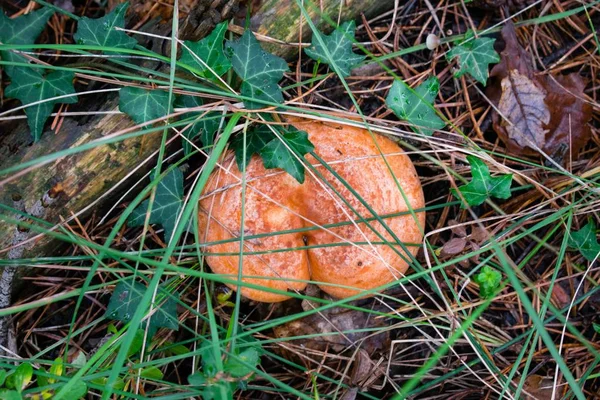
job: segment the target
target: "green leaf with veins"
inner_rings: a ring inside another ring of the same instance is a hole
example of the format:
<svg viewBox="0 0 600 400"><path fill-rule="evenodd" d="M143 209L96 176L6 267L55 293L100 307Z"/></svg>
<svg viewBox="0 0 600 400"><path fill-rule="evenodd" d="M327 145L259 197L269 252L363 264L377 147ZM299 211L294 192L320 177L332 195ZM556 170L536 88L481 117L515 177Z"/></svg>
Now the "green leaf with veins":
<svg viewBox="0 0 600 400"><path fill-rule="evenodd" d="M465 40L461 43L453 47L447 54L448 61L458 57L459 68L453 76L460 77L468 73L475 79L484 85L486 85L488 77L488 72L489 64L500 62L500 57L494 49L494 45L495 39L482 37L474 38L472 30L465 35Z"/></svg>
<svg viewBox="0 0 600 400"><path fill-rule="evenodd" d="M291 125L288 129L278 126L264 124L248 130L246 134L246 167L250 161L252 155L259 154L262 158L264 167L268 169L280 168L289 173L300 183L304 183L304 165L296 157L291 149L295 150L299 155L304 155L314 150L314 146L308 139L308 134L303 131L299 131ZM234 151L237 165L241 172L244 166L243 163L244 149L243 142L243 134L238 134L233 139L231 145ZM283 141L278 138L270 128L276 129L283 139Z"/></svg>
<svg viewBox="0 0 600 400"><path fill-rule="evenodd" d="M245 166L246 168L254 154L260 154L260 152L266 145L268 143L276 137L267 124L262 124L246 130L246 152ZM244 143L243 132L233 137L231 145L234 151L237 165L241 172L244 168Z"/></svg>
<svg viewBox="0 0 600 400"><path fill-rule="evenodd" d="M587 260L591 262L598 257L600 250L600 246L596 234L596 226L594 221L591 218L583 228L576 232L571 232L568 243L570 247L577 249Z"/></svg>
<svg viewBox="0 0 600 400"><path fill-rule="evenodd" d="M311 47L305 48L305 53L314 60L331 66L335 65L339 70L342 77L349 76L352 69L362 62L366 57L352 52L352 42L351 38L354 38L355 30L355 21L348 21L341 25L329 35L320 35L325 46L321 45L315 35L313 35Z"/></svg>
<svg viewBox="0 0 600 400"><path fill-rule="evenodd" d="M512 195L510 190L512 179L512 174L507 174L496 177L491 177L489 169L485 163L477 157L471 156L467 156L467 160L471 166L472 179L469 183L458 188L467 203L471 206L476 206L482 204L489 196L501 199L508 199ZM454 196L459 197L454 190L453 189ZM462 208L467 208L463 203Z"/></svg>
<svg viewBox="0 0 600 400"><path fill-rule="evenodd" d="M140 124L166 116L169 110L169 94L161 90L149 90L133 87L125 87L119 90L119 110L129 115L136 124Z"/></svg>
<svg viewBox="0 0 600 400"><path fill-rule="evenodd" d="M73 85L74 73L69 71L56 71L43 76L37 71L30 68L19 68L18 70L14 70L11 79L11 84L6 88L5 93L7 97L19 99L24 106L36 102L44 102L24 108L34 141L38 141L41 137L44 125L46 121L51 114L56 103L75 103L77 99ZM53 98L67 95L67 97L56 99Z"/></svg>
<svg viewBox="0 0 600 400"><path fill-rule="evenodd" d="M220 122L223 117L222 113L218 112L210 112L206 113L202 111L197 111L184 114L188 118L191 116L202 117L194 122L192 126L185 130L183 134L187 139L193 142L198 138L204 146L212 146L215 135L219 128ZM204 105L202 100L199 96L184 95L180 95L176 97L174 108L194 108ZM182 140L183 148L186 156L196 149L186 140Z"/></svg>
<svg viewBox="0 0 600 400"><path fill-rule="evenodd" d="M130 322L136 310L140 305L143 296L147 288L145 285L130 278L127 278L120 281L115 288L108 305L105 315L108 318L126 323ZM159 290L157 293L157 299L159 303L154 305L152 315L143 326L148 322L148 337L152 337L157 330L162 327L174 330L178 330L176 293L171 294L165 299L166 292Z"/></svg>
<svg viewBox="0 0 600 400"><path fill-rule="evenodd" d="M436 114L432 104L439 91L439 80L435 77L431 77L413 90L400 80L395 80L390 90L386 99L386 103L398 118L408 121L415 132L429 136L433 134L433 131L443 128L445 124L441 118Z"/></svg>
<svg viewBox="0 0 600 400"><path fill-rule="evenodd" d="M299 183L303 183L305 178L305 167L297 157L302 156L314 150L314 145L309 141L307 133L290 126L290 129L281 135L281 139L276 137L266 144L260 151L260 156L262 157L264 166L268 169L275 168L280 168L284 170L294 177Z"/></svg>
<svg viewBox="0 0 600 400"><path fill-rule="evenodd" d="M110 13L101 18L95 19L84 17L79 20L77 31L74 36L76 43L87 45L131 49L138 43L135 39L127 35L124 31L117 30L114 28L124 28L125 24L124 16L130 3L126 2L116 6Z"/></svg>
<svg viewBox="0 0 600 400"><path fill-rule="evenodd" d="M284 72L289 70L287 64L283 59L264 51L258 41L250 30L246 30L240 39L236 41L228 41L226 44L226 54L230 59L234 70L238 76L242 79L241 94L246 97L256 100L272 103L279 104L283 103L283 96L282 91L278 83L282 79ZM251 100L243 100L247 109L256 109L268 107L268 105Z"/></svg>
<svg viewBox="0 0 600 400"><path fill-rule="evenodd" d="M0 10L0 42L3 44L11 44L15 45L22 44L33 44L44 29L49 18L54 14L53 10L47 7L44 7L40 9L12 19L7 16ZM0 51L0 57L3 61L28 63L27 59L21 55L9 50L10 51ZM2 67L8 76L12 76L15 69L24 69L21 67L3 65Z"/></svg>
<svg viewBox="0 0 600 400"><path fill-rule="evenodd" d="M226 73L231 67L231 62L225 55L223 46L224 40L224 36L227 30L228 22L222 22L215 27L211 34L198 42L186 41L184 43L187 47L182 47L182 53L180 61L200 71L202 76L209 79L214 80ZM203 60L204 64L197 59ZM211 68L215 74L210 71Z"/></svg>
<svg viewBox="0 0 600 400"><path fill-rule="evenodd" d="M479 285L480 291L480 296L483 298L489 298L493 296L500 286L501 282L502 276L500 272L486 265L482 269L480 273L474 277L474 281Z"/></svg>
<svg viewBox="0 0 600 400"><path fill-rule="evenodd" d="M149 220L149 224L158 224L163 227L165 236L165 241L169 242L176 227L177 223L181 224L186 222L180 220L180 216L183 206L183 174L179 169L175 168L164 176L157 186L154 200ZM132 227L139 226L143 226L149 206L149 198L134 209L128 219L128 225ZM193 219L187 222L187 231L193 232L192 223Z"/></svg>

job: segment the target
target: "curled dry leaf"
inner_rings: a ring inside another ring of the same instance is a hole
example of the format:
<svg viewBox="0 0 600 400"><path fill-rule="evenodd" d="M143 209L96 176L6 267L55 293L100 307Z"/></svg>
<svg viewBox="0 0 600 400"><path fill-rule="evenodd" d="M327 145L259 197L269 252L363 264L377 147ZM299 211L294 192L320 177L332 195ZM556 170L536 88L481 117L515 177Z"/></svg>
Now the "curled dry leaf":
<svg viewBox="0 0 600 400"><path fill-rule="evenodd" d="M559 161L570 152L574 158L591 137L591 131L588 124L592 116L592 108L584 99L584 81L578 74L560 75L540 75L532 66L529 55L519 44L513 23L508 23L501 32L505 47L501 54L501 62L493 68L490 75L493 79L487 94L497 108L492 115L494 128L499 137L506 145L509 152L522 155L535 155L540 150Z"/></svg>

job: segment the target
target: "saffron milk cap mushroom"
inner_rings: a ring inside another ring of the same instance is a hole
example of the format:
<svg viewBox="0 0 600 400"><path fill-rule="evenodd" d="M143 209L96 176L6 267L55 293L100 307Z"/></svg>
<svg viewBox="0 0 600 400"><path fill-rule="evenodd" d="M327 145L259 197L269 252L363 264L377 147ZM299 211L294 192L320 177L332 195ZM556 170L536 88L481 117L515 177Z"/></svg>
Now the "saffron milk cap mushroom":
<svg viewBox="0 0 600 400"><path fill-rule="evenodd" d="M276 302L286 300L289 296L259 289L268 288L285 292L303 290L311 279L325 292L336 298L345 298L380 286L399 278L408 268L408 261L415 255L422 240L425 218L423 192L419 178L410 159L394 141L361 128L301 119L287 121L300 130L306 131L315 147L314 153L328 164L331 172L310 155L305 158L317 170L316 175L307 169L305 181L301 184L288 174L278 169L265 169L260 158L254 154L246 169L246 185L244 219L244 253L240 264L239 256L242 213L242 179L232 151L225 153L218 169L211 174L200 200L199 231L206 238L207 263L215 274L229 274L235 280L241 265L242 282L256 287L241 286L242 295L255 301ZM386 226L377 221L369 208L382 218ZM399 213L403 215L389 217L385 215ZM315 229L295 231L309 226Z"/></svg>

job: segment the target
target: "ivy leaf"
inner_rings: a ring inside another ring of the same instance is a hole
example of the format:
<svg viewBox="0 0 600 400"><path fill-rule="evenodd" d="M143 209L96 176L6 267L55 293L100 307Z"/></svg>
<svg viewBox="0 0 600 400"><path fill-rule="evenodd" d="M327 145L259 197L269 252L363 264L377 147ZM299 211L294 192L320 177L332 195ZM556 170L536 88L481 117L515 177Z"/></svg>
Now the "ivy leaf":
<svg viewBox="0 0 600 400"><path fill-rule="evenodd" d="M136 124L141 124L159 118L163 117L168 114L169 108L169 94L161 90L149 90L133 87L125 87L119 90L119 110L129 115Z"/></svg>
<svg viewBox="0 0 600 400"><path fill-rule="evenodd" d="M220 122L223 117L220 112L214 112L202 113L197 112L186 114L189 115L203 115L201 119L194 122L192 126L184 131L183 134L187 139L193 142L198 138L204 146L210 146L213 144L215 134L219 128ZM180 95L176 97L174 108L190 108L202 106L203 102L201 98L197 96L185 95ZM186 155L191 153L196 149L186 140L182 141L184 151Z"/></svg>
<svg viewBox="0 0 600 400"><path fill-rule="evenodd" d="M460 77L468 73L475 79L486 86L488 75L488 68L489 64L500 62L500 57L493 47L495 39L482 37L477 38L473 38L473 32L469 31L465 36L465 40L461 43L453 47L447 54L448 61L458 57L459 68L453 76Z"/></svg>
<svg viewBox="0 0 600 400"><path fill-rule="evenodd" d="M28 122L34 141L38 141L41 137L44 125L46 121L51 114L55 104L60 103L75 103L77 99L73 85L74 73L67 71L56 71L43 76L37 71L30 68L21 68L13 71L11 78L11 84L6 88L5 93L7 97L16 98L24 105L45 100L47 101L25 108ZM58 99L51 98L70 94L74 95Z"/></svg>
<svg viewBox="0 0 600 400"><path fill-rule="evenodd" d="M342 77L349 76L352 69L364 60L365 56L359 55L352 52L352 41L348 38L354 38L355 30L355 21L347 21L329 35L320 35L325 46L321 45L313 34L311 47L305 49L305 53L314 60L333 66L337 66Z"/></svg>
<svg viewBox="0 0 600 400"><path fill-rule="evenodd" d="M472 179L469 183L458 188L467 203L471 206L476 206L482 204L489 196L501 199L508 199L511 195L510 189L512 180L512 174L507 174L496 177L490 177L489 169L485 163L477 157L471 156L467 156L467 160L471 166ZM466 208L464 204L461 207Z"/></svg>
<svg viewBox="0 0 600 400"><path fill-rule="evenodd" d="M79 20L77 31L74 36L76 43L87 45L131 49L138 43L134 38L128 36L125 32L114 29L116 27L123 28L125 24L124 16L130 3L126 2L115 7L113 11L101 18L95 19L84 17Z"/></svg>
<svg viewBox="0 0 600 400"><path fill-rule="evenodd" d="M180 61L200 71L202 76L209 79L216 79L216 75L221 76L227 72L231 67L231 62L225 55L223 49L224 36L229 22L222 22L215 27L211 34L201 40L196 42L188 41L183 42L188 48L183 47ZM214 71L214 74L203 64L192 54L194 54L199 58L209 67Z"/></svg>
<svg viewBox="0 0 600 400"><path fill-rule="evenodd" d="M480 296L483 298L488 298L492 297L500 286L502 276L500 272L486 265L479 274L474 277L474 281L479 284L480 292Z"/></svg>
<svg viewBox="0 0 600 400"><path fill-rule="evenodd" d="M584 257L586 259L591 262L596 259L600 250L600 245L598 242L596 234L596 226L594 221L590 219L584 227L578 231L570 233L569 243L568 241L569 246L578 250Z"/></svg>
<svg viewBox="0 0 600 400"><path fill-rule="evenodd" d="M299 131L292 126L290 129L281 135L282 139L276 138L267 143L260 151L264 166L268 169L275 168L280 168L284 170L294 177L298 182L302 184L305 178L304 173L305 167L296 157L284 144L284 143L297 153L302 156L314 150L314 145L309 141L307 132Z"/></svg>
<svg viewBox="0 0 600 400"><path fill-rule="evenodd" d="M111 297L105 315L106 317L126 323L130 322L136 310L139 306L147 287L143 284L132 279L124 279L117 284ZM162 327L174 330L178 330L177 305L175 298L177 294L173 294L166 299L160 300L162 294L159 290L157 298L160 303L156 304L148 323L149 334L150 338L158 329Z"/></svg>
<svg viewBox="0 0 600 400"><path fill-rule="evenodd" d="M259 154L262 158L264 167L268 169L279 168L283 169L295 178L300 183L304 183L304 166L296 157L272 131L270 127L265 124L249 130L246 134L246 167L250 161L252 155ZM314 146L308 139L308 134L303 131L299 131L291 125L289 129L277 127L282 138L290 149L295 149L298 154L304 155L314 150ZM244 150L243 141L243 135L239 134L233 138L231 145L234 151L237 165L240 171L244 170L243 159L243 154Z"/></svg>
<svg viewBox="0 0 600 400"><path fill-rule="evenodd" d="M149 221L150 224L158 224L163 227L166 241L169 242L175 229L177 221L180 216L183 206L183 173L176 168L171 171L158 183ZM149 206L149 198L133 210L128 220L128 226L143 226ZM192 218L187 224L188 231L192 231ZM180 220L180 224L185 222Z"/></svg>
<svg viewBox="0 0 600 400"><path fill-rule="evenodd" d="M0 11L0 42L3 44L33 44L44 29L48 20L55 13L52 9L45 7L40 9L18 17L13 19L10 18ZM5 61L12 62L29 62L26 58L12 51L0 51L0 58ZM5 65L3 67L8 76L12 76L16 68L23 69L15 66Z"/></svg>
<svg viewBox="0 0 600 400"><path fill-rule="evenodd" d="M399 80L395 80L390 90L386 99L386 103L399 119L405 120L412 124L412 129L416 132L429 136L433 134L433 131L443 128L445 124L441 118L436 114L432 104L439 90L439 80L435 77L431 77L415 89L411 89L403 82Z"/></svg>
<svg viewBox="0 0 600 400"><path fill-rule="evenodd" d="M236 135L232 140L231 145L234 150L237 165L240 171L247 167L251 159L254 154L260 154L260 151L272 140L277 138L271 130L268 125L260 125L248 130L246 133L246 155L245 164L244 166L244 151L243 134Z"/></svg>
<svg viewBox="0 0 600 400"><path fill-rule="evenodd" d="M234 42L228 41L226 44L226 52L231 61L234 70L238 76L242 79L241 94L246 97L265 102L280 104L283 102L283 95L278 83L282 79L284 72L289 70L286 62L281 58L264 51L258 41L250 30L246 30L240 39ZM257 109L267 107L262 103L249 100L243 100L247 109Z"/></svg>

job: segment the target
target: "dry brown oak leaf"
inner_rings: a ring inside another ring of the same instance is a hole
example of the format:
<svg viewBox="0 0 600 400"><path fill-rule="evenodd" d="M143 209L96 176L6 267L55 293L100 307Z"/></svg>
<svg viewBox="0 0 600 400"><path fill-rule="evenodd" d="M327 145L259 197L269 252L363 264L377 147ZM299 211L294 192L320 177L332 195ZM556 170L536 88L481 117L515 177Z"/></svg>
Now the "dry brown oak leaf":
<svg viewBox="0 0 600 400"><path fill-rule="evenodd" d="M509 153L520 155L536 155L540 150L556 160L568 159L570 155L574 158L590 139L591 131L588 123L592 117L592 107L584 99L585 82L577 73L566 75L542 75L537 73L532 66L529 54L519 45L513 23L509 22L502 30L502 37L506 47L501 53L501 62L494 67L490 74L492 80L488 90L488 96L497 108L492 115L494 129L506 146Z"/></svg>
<svg viewBox="0 0 600 400"><path fill-rule="evenodd" d="M264 236L244 241L244 252L268 252L260 254L244 254L242 264L243 282L282 291L298 291L306 288L306 283L294 280L312 280L318 283L321 289L334 297L343 298L383 285L401 277L408 267L407 261L412 257L398 245L350 245L322 247L332 243L365 242L383 242L363 221L330 228ZM407 212L409 208L387 166L387 162L413 210L424 208L424 198L419 178L410 159L394 141L378 135L374 135L381 152L377 149L374 140L365 129L303 120L291 121L296 128L307 132L317 154L380 215ZM247 167L244 236L263 234L358 220L357 215L320 179L307 172L305 182L300 184L288 174L278 170L266 170L256 154ZM201 235L206 235L207 262L213 272L237 277L239 265L239 236L241 230L242 196L241 174L234 160L234 153L226 152L221 162L222 168L215 170L209 179L200 202L199 222ZM425 218L425 212L416 213L417 221L409 214L385 219L386 224L414 257L421 242ZM373 217L347 187L309 155L307 159L351 206L364 218ZM283 301L290 296L242 286L242 295L255 301L274 302ZM376 220L369 223L387 241L395 243L390 233ZM274 250L303 247L306 243L311 248L269 253ZM238 239L226 243L210 244L233 238ZM335 287L330 284L348 286L352 288ZM235 255L221 255L213 253L229 253ZM228 285L235 290L237 285Z"/></svg>

